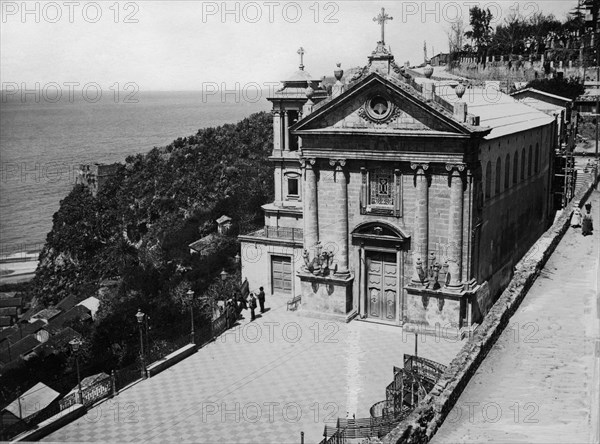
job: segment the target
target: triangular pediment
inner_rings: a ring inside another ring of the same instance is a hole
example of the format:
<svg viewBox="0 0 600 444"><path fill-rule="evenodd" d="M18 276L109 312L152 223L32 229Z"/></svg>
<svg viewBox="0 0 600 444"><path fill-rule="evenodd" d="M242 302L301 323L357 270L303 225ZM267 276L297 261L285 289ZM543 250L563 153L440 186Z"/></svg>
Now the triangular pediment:
<svg viewBox="0 0 600 444"><path fill-rule="evenodd" d="M469 129L452 118L451 114L441 111L439 105L428 102L410 86L399 81L392 81L376 73L373 73L347 90L339 96L317 105L312 113L300 120L292 129L298 135L323 132L390 133L406 134L407 133L439 135L446 134L466 135L470 133Z"/></svg>

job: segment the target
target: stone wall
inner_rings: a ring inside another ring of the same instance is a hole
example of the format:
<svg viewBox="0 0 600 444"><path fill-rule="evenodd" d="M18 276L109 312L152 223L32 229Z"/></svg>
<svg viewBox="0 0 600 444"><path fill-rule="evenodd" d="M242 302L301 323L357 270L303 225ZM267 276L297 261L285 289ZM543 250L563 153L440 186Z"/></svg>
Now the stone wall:
<svg viewBox="0 0 600 444"><path fill-rule="evenodd" d="M423 400L407 419L403 421L381 441L385 444L408 443L428 443L434 435L459 398L471 378L504 329L515 312L542 268L568 228L572 211L577 206L581 207L593 189L592 174L583 179L575 198L567 208L536 243L518 264L512 280L486 317L471 339L469 339L430 393Z"/></svg>

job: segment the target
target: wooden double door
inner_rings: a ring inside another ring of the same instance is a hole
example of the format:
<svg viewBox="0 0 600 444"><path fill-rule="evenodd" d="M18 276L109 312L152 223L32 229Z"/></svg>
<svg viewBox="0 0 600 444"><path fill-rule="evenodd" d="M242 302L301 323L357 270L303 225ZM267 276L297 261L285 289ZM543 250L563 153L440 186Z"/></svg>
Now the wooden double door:
<svg viewBox="0 0 600 444"><path fill-rule="evenodd" d="M377 252L367 251L365 256L366 258L365 267L366 281L367 317L382 320L388 322L395 322L397 317L397 296L400 292L398 281L399 267L395 253Z"/></svg>

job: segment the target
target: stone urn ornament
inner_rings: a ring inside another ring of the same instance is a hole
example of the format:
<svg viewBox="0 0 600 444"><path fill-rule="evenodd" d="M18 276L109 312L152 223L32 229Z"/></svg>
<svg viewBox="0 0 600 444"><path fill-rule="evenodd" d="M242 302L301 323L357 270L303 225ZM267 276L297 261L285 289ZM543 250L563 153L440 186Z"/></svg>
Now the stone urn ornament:
<svg viewBox="0 0 600 444"><path fill-rule="evenodd" d="M466 90L466 89L462 82L461 82L456 86L455 90L456 96L457 94L458 99L461 99L463 96Z"/></svg>
<svg viewBox="0 0 600 444"><path fill-rule="evenodd" d="M423 71L426 78L429 79L431 78L434 71L433 67L431 66L429 62L428 62Z"/></svg>
<svg viewBox="0 0 600 444"><path fill-rule="evenodd" d="M342 78L344 73L343 69L341 69L341 63L337 62L339 63L336 63L337 68L334 71L334 75L337 81L341 81Z"/></svg>

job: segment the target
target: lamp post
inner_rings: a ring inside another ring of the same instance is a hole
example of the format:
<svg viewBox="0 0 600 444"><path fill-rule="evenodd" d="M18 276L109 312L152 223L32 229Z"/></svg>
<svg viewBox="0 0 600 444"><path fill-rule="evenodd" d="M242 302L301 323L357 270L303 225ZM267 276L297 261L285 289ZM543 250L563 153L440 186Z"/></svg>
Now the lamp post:
<svg viewBox="0 0 600 444"><path fill-rule="evenodd" d="M142 378L146 379L146 371L144 359L143 335L142 329L142 325L144 320L145 314L139 309L135 316L137 320L139 328L140 336L140 352L141 368L141 372Z"/></svg>
<svg viewBox="0 0 600 444"><path fill-rule="evenodd" d="M220 274L220 278L221 276L222 281L225 281L229 275L230 274L226 272L224 268Z"/></svg>
<svg viewBox="0 0 600 444"><path fill-rule="evenodd" d="M190 341L190 343L195 344L195 340L194 321L194 313L193 309L194 297L194 291L190 289L187 293L189 297L190 303L191 326Z"/></svg>
<svg viewBox="0 0 600 444"><path fill-rule="evenodd" d="M82 343L79 339L72 339L69 343L75 355L76 364L76 368L78 384L78 395L79 403L83 405L82 391L80 375L78 359L79 354L79 350Z"/></svg>

